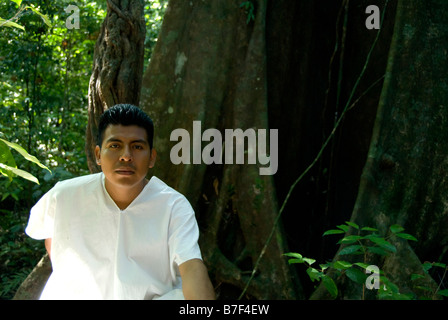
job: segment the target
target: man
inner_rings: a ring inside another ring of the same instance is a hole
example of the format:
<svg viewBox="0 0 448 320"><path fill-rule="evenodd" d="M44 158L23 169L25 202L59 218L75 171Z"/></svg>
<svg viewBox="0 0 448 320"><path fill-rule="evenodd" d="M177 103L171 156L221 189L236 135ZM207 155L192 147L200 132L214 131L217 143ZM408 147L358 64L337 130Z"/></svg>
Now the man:
<svg viewBox="0 0 448 320"><path fill-rule="evenodd" d="M214 299L214 292L205 267L201 259L201 253L197 242L199 234L197 223L191 206L184 196L169 187L156 177L145 179L149 169L153 167L156 159L156 151L153 147L153 124L151 119L136 106L121 104L108 109L100 118L95 155L102 172L59 182L32 208L26 232L32 238L43 239L51 260L53 271L41 295L42 299Z"/></svg>

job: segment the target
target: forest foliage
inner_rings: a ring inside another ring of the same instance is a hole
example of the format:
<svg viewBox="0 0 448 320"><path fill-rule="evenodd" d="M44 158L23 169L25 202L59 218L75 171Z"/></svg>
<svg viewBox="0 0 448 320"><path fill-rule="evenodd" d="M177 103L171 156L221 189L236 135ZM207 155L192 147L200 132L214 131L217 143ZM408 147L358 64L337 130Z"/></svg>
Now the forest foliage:
<svg viewBox="0 0 448 320"><path fill-rule="evenodd" d="M89 173L85 155L85 133L87 122L88 86L92 68L94 47L101 25L107 13L106 1L81 0L76 2L79 12L79 28L68 29L66 23L72 13L65 9L72 3L66 0L50 1L27 1L11 0L0 3L0 31L0 148L0 159L2 163L8 162L11 166L29 173L39 181L33 181L4 174L0 178L0 299L11 299L17 288L42 256L45 250L42 242L30 239L24 233L30 207L58 181ZM168 0L152 0L145 3L145 17L147 33L145 44L145 69L148 63L160 28ZM21 155L25 151L36 160L31 162Z"/></svg>

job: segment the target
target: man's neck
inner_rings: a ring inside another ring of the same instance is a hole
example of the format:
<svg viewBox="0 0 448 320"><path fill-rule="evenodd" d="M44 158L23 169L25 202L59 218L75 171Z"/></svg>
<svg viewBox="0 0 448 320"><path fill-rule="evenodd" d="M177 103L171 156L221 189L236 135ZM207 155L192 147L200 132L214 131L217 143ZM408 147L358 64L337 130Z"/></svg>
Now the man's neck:
<svg viewBox="0 0 448 320"><path fill-rule="evenodd" d="M124 187L116 185L110 184L106 178L105 182L105 186L106 190L112 199L120 210L124 210L134 201L144 188L148 182L146 178L140 184L130 187Z"/></svg>

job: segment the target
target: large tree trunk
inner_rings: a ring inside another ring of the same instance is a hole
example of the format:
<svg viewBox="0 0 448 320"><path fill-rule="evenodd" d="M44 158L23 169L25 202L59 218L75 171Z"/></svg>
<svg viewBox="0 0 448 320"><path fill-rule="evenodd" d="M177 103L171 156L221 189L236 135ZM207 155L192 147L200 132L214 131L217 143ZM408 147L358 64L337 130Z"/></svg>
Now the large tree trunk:
<svg viewBox="0 0 448 320"><path fill-rule="evenodd" d="M154 119L156 131L155 147L158 151L158 161L153 173L187 196L196 209L202 233L200 242L204 257L218 289L218 297L226 298L225 290L229 285L234 289L234 299L244 290L254 267L256 272L246 292L248 297L263 299L289 299L298 297L296 291L298 287L286 262L281 256L287 245L280 226L275 227L271 242L265 243L273 228L278 209L274 183L272 175L259 175L259 165L212 164L207 166L203 163L174 165L170 160L170 149L175 143L168 140L173 129L182 128L188 130L193 139L193 121L201 121L203 131L210 128L217 128L224 135L224 129L269 129L267 98L266 57L266 20L267 0L254 1L254 19L247 24L247 14L240 6L241 0L200 2L171 1L167 9L159 39L144 77L141 105Z"/></svg>
<svg viewBox="0 0 448 320"><path fill-rule="evenodd" d="M382 94L367 161L363 172L358 196L351 220L361 225L377 227L384 236L392 224L403 225L409 233L416 235L419 241L411 246L406 241L393 238L390 241L397 246L397 253L382 259L371 257L367 264L377 264L387 277L399 287L401 293L413 293L420 296L427 295L431 298L438 285L422 271L421 259L432 261L446 260L446 245L448 241L447 223L448 184L446 170L448 163L446 143L448 136L446 128L448 123L447 82L446 72L448 65L447 47L448 31L448 2L441 0L399 0L395 28ZM335 280L341 288L340 298L361 299L361 286L342 277ZM428 295L418 289L411 279L413 273L427 276L417 285L432 288L432 292ZM322 285L313 295L314 299L329 298Z"/></svg>
<svg viewBox="0 0 448 320"><path fill-rule="evenodd" d="M144 43L146 32L144 16L144 0L138 0L125 1L121 0L107 0L108 12L100 30L100 34L95 47L93 69L89 85L89 100L88 111L89 119L86 134L86 148L87 162L89 169L92 173L101 171L96 163L94 151L96 144L97 127L100 115L108 108L118 103L130 103L139 106L141 84L143 71Z"/></svg>
<svg viewBox="0 0 448 320"><path fill-rule="evenodd" d="M393 14L385 25L385 31L373 56L369 71L358 86L357 97L369 89L369 99L359 99L363 107L351 112L345 121L343 133L338 133L336 142L299 186L294 190L282 216L286 226L277 225L278 201L284 200L292 183L315 157L333 127L335 115L340 114L363 65L376 34L365 29L365 9L372 1L362 1L350 6L348 1L307 2L279 1L253 1L256 19L247 25L245 11L239 8L240 2L224 1L196 4L172 1L167 11L160 37L144 79L141 106L155 118L157 132L156 145L160 158L153 172L187 195L197 210L202 231L201 244L217 285L228 290L219 291L220 296L236 298L245 287L248 274L256 268L257 273L248 292L255 298L304 298L303 290L294 272L288 269L281 254L288 246L325 256L320 235L325 229L348 214L355 199L360 174L366 156L381 86L371 87L384 73L393 19ZM279 169L274 178L260 176L249 166L238 167L234 165L208 166L201 164L173 165L169 159L170 149L176 144L167 139L175 128L186 128L192 134L193 120L201 120L203 130L210 128L279 128ZM268 256L258 264L258 259L266 243L270 244ZM382 9L383 1L375 1ZM264 202L259 205L260 193ZM327 167L329 174L322 174ZM272 229L276 235L270 238Z"/></svg>

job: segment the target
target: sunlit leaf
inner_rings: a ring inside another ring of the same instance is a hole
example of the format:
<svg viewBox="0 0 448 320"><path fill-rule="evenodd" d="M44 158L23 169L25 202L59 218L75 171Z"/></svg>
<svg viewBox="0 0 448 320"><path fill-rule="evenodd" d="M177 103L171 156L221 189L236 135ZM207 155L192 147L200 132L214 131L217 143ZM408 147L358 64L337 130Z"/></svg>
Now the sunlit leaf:
<svg viewBox="0 0 448 320"><path fill-rule="evenodd" d="M366 269L370 266L368 264L360 262L355 263L353 264L356 265L362 268Z"/></svg>
<svg viewBox="0 0 448 320"><path fill-rule="evenodd" d="M307 258L303 258L303 259L308 265L312 265L316 260L315 259Z"/></svg>
<svg viewBox="0 0 448 320"><path fill-rule="evenodd" d="M361 239L362 239L362 237L357 235L351 235L346 237L345 237L338 242L339 243L344 244L348 244L356 242Z"/></svg>
<svg viewBox="0 0 448 320"><path fill-rule="evenodd" d="M22 0L10 0L14 2L20 7L20 6L22 2Z"/></svg>
<svg viewBox="0 0 448 320"><path fill-rule="evenodd" d="M27 6L24 8L29 9L30 9L35 13L39 15L47 26L52 27L51 22L48 17L47 15L43 14L38 10L35 8L31 6Z"/></svg>
<svg viewBox="0 0 448 320"><path fill-rule="evenodd" d="M335 234L341 234L346 233L342 230L336 229L330 229L332 230L328 230L324 232L323 236Z"/></svg>
<svg viewBox="0 0 448 320"><path fill-rule="evenodd" d="M346 224L356 229L359 229L359 226L355 223L348 221L346 221Z"/></svg>
<svg viewBox="0 0 448 320"><path fill-rule="evenodd" d="M18 152L27 160L36 164L40 167L49 171L50 171L47 167L40 162L37 158L31 155L23 148L17 144L15 143L10 142L0 138L0 141L4 142L6 144L11 148L12 148Z"/></svg>
<svg viewBox="0 0 448 320"><path fill-rule="evenodd" d="M335 269L342 270L347 269L353 266L352 265L352 264L348 262L344 261L343 261L337 260L339 261L334 262L333 266Z"/></svg>
<svg viewBox="0 0 448 320"><path fill-rule="evenodd" d="M319 281L323 275L324 274L320 272L316 269L311 267L309 267L306 271L312 282L317 281L315 280Z"/></svg>
<svg viewBox="0 0 448 320"><path fill-rule="evenodd" d="M301 259L302 257L302 255L298 253L284 253L285 256L296 258Z"/></svg>
<svg viewBox="0 0 448 320"><path fill-rule="evenodd" d="M10 167L4 164L0 163L0 169L3 171L9 171L16 175L21 177L25 179L33 182L37 184L39 184L39 183L38 179L31 174L23 170L16 168Z"/></svg>
<svg viewBox="0 0 448 320"><path fill-rule="evenodd" d="M7 27L13 27L18 28L24 30L26 29L22 26L14 22L0 18L0 27L6 26Z"/></svg>
<svg viewBox="0 0 448 320"><path fill-rule="evenodd" d="M349 228L349 226L347 225L339 225L336 227L344 231L345 232L347 232Z"/></svg>

